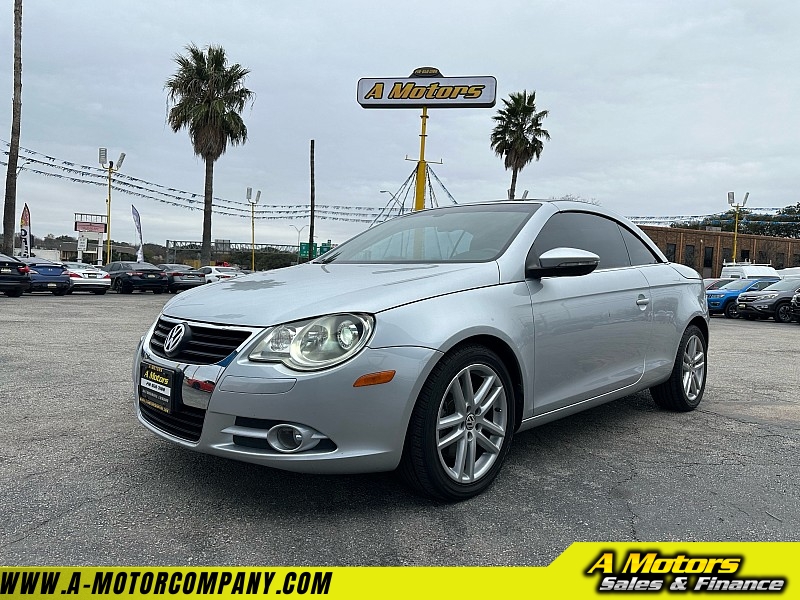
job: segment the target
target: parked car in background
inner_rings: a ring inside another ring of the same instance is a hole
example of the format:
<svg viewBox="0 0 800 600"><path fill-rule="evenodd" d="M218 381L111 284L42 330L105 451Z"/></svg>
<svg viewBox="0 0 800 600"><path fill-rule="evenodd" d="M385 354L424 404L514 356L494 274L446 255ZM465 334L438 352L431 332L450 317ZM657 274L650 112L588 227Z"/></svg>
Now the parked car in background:
<svg viewBox="0 0 800 600"><path fill-rule="evenodd" d="M800 278L800 267L791 267L777 270L778 275L782 278Z"/></svg>
<svg viewBox="0 0 800 600"><path fill-rule="evenodd" d="M30 278L30 269L27 264L16 258L4 254L0 254L0 292L10 297L19 297L30 288L31 283Z"/></svg>
<svg viewBox="0 0 800 600"><path fill-rule="evenodd" d="M707 278L703 280L703 282L706 290L710 290L717 289L723 285L730 282L735 280L732 278Z"/></svg>
<svg viewBox="0 0 800 600"><path fill-rule="evenodd" d="M758 264L746 262L724 262L721 271L720 276L724 278L728 277L736 279L740 278L747 279L779 279L780 276L777 270L769 264Z"/></svg>
<svg viewBox="0 0 800 600"><path fill-rule="evenodd" d="M30 278L31 284L28 292L39 292L43 291L50 292L58 297L66 294L70 287L70 279L65 266L61 263L48 260L43 258L31 257L21 257L20 260L27 264L30 269Z"/></svg>
<svg viewBox="0 0 800 600"><path fill-rule="evenodd" d="M168 288L169 292L174 293L202 285L205 283L205 274L199 270L191 266L183 264L158 264L158 268L164 270L168 279Z"/></svg>
<svg viewBox="0 0 800 600"><path fill-rule="evenodd" d="M736 279L716 289L710 290L706 290L706 296L710 314L723 314L728 318L739 318L738 299L739 294L746 291L758 291L780 280L776 278L762 279L745 279Z"/></svg>
<svg viewBox="0 0 800 600"><path fill-rule="evenodd" d="M107 272L103 271L92 265L78 262L64 262L63 264L67 269L70 280L70 287L67 293L70 294L77 291L82 291L91 292L98 295L103 295L111 288L111 277Z"/></svg>
<svg viewBox="0 0 800 600"><path fill-rule="evenodd" d="M167 292L169 283L167 276L163 270L152 264L144 262L130 262L120 261L108 264L102 268L110 275L112 281L111 286L116 292L128 294L134 291L152 291L157 294Z"/></svg>
<svg viewBox="0 0 800 600"><path fill-rule="evenodd" d="M741 316L750 319L773 317L776 322L789 323L793 320L791 309L791 301L794 295L800 293L800 278L790 277L771 284L760 291L749 290L738 295L738 309Z"/></svg>
<svg viewBox="0 0 800 600"><path fill-rule="evenodd" d="M800 294L795 294L792 299L790 305L790 309L793 321L800 323Z"/></svg>
<svg viewBox="0 0 800 600"><path fill-rule="evenodd" d="M235 277L241 274L241 272L237 267L221 266L204 266L199 269L204 275L205 283L210 283Z"/></svg>
<svg viewBox="0 0 800 600"><path fill-rule="evenodd" d="M232 278L171 299L138 346L132 370L139 422L157 435L184 448L286 470L319 473L349 473L397 470L420 493L448 501L465 500L486 490L500 470L515 433L649 388L656 404L664 409L689 412L701 403L707 375L708 312L701 278L694 269L670 262L635 224L602 208L581 202L525 201L451 206L414 212L376 225L310 263L248 275L246 285Z"/></svg>

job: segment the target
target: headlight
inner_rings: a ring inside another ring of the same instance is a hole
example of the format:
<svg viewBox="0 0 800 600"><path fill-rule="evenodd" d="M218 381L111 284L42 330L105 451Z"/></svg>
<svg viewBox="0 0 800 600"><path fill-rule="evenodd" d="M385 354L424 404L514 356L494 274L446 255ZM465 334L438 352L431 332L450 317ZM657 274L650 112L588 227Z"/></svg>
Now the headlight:
<svg viewBox="0 0 800 600"><path fill-rule="evenodd" d="M769 293L767 294L762 295L756 299L760 301L767 300L768 300L776 298L780 294L776 293Z"/></svg>
<svg viewBox="0 0 800 600"><path fill-rule="evenodd" d="M360 351L368 341L374 328L374 318L369 315L346 313L326 316L271 327L262 335L249 355L249 360L259 362L281 362L291 369L308 371L324 369L346 361Z"/></svg>
<svg viewBox="0 0 800 600"><path fill-rule="evenodd" d="M714 299L722 298L724 295L725 294L708 294L707 298Z"/></svg>

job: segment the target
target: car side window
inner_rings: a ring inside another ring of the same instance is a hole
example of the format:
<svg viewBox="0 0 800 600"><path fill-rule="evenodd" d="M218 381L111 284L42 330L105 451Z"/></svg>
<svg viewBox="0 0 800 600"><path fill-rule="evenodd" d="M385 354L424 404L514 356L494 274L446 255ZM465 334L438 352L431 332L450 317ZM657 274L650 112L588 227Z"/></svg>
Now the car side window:
<svg viewBox="0 0 800 600"><path fill-rule="evenodd" d="M601 258L597 269L605 269L631 266L631 261L617 221L598 215L580 212L562 212L554 215L548 220L536 238L528 256L538 261L538 257L543 253L554 248L563 247L582 249L596 254Z"/></svg>
<svg viewBox="0 0 800 600"><path fill-rule="evenodd" d="M647 245L636 235L625 227L619 226L629 255L631 264L635 266L639 265L654 264L660 262Z"/></svg>

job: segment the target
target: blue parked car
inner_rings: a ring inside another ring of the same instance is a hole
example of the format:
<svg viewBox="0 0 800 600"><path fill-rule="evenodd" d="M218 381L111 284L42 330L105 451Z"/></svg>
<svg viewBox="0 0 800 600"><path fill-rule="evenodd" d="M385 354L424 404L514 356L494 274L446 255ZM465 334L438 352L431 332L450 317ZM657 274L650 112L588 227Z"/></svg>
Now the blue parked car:
<svg viewBox="0 0 800 600"><path fill-rule="evenodd" d="M47 291L57 296L61 296L67 293L70 287L70 279L67 268L61 263L53 262L43 258L32 257L26 258L20 257L20 260L27 264L30 269L30 292L43 291Z"/></svg>
<svg viewBox="0 0 800 600"><path fill-rule="evenodd" d="M740 293L747 291L759 291L774 283L780 279L777 278L764 278L760 279L736 279L716 289L706 291L707 302L710 314L718 314L722 313L728 318L739 318L739 313L737 300Z"/></svg>

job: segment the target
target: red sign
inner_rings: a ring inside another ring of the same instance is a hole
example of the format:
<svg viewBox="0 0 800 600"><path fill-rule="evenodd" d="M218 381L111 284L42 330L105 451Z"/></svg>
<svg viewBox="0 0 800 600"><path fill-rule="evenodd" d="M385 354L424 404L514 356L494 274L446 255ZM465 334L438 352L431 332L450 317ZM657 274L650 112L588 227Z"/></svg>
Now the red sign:
<svg viewBox="0 0 800 600"><path fill-rule="evenodd" d="M75 231L82 232L99 232L106 233L106 224L97 222L75 221Z"/></svg>

